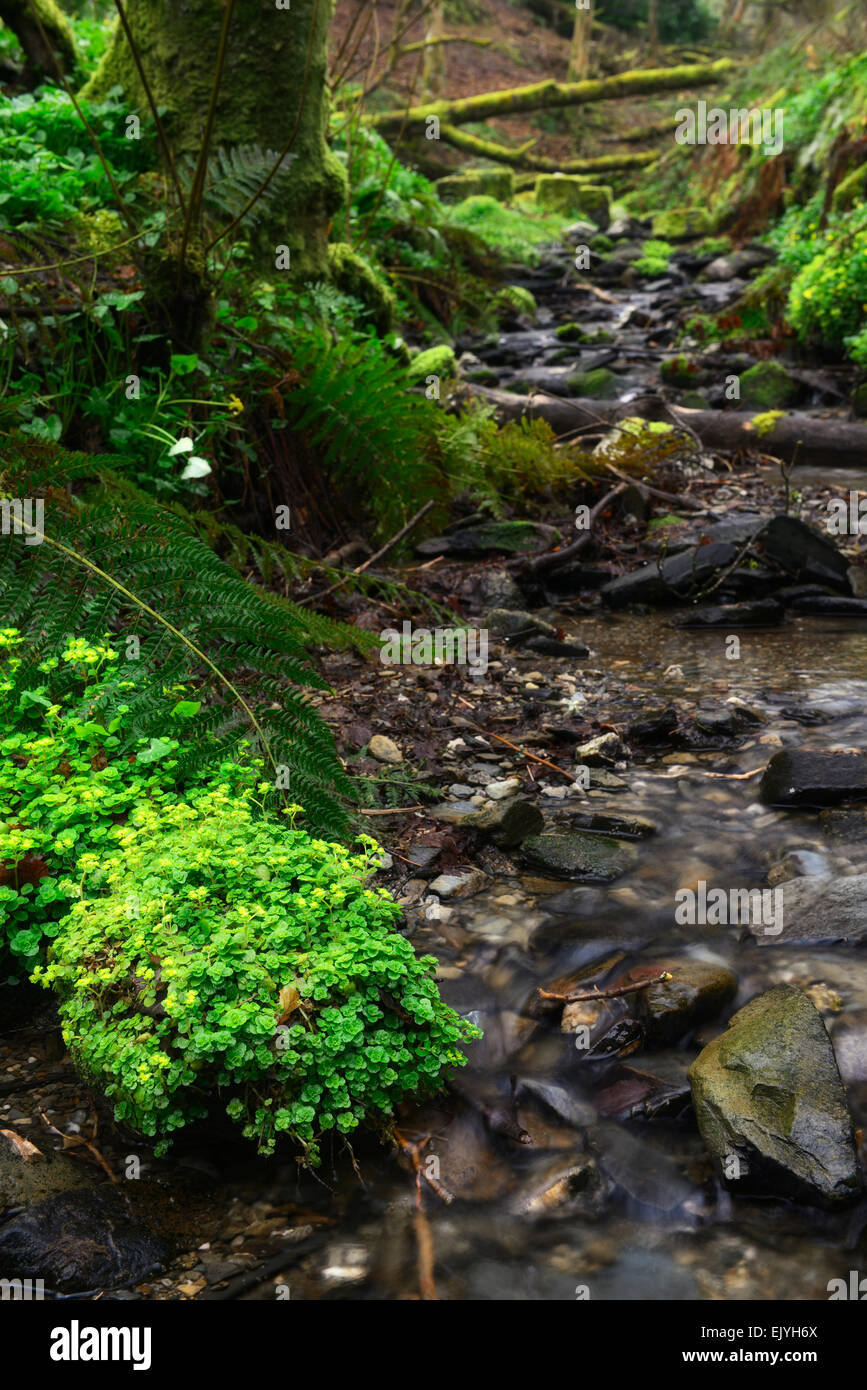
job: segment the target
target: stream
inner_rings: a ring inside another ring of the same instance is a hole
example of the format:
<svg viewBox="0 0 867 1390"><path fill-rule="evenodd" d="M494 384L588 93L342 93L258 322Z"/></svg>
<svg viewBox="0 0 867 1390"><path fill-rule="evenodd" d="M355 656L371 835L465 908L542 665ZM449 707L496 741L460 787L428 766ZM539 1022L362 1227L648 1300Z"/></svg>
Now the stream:
<svg viewBox="0 0 867 1390"><path fill-rule="evenodd" d="M867 955L856 946L761 944L739 925L677 925L674 894L701 882L751 889L797 876L847 877L867 871L867 818L852 830L819 812L770 809L758 799L758 773L782 746L860 747L867 682L867 618L791 616L785 626L741 631L739 660L727 657L723 632L673 628L670 611L607 611L563 602L539 613L586 644L590 656L576 664L500 649L489 673L496 683L538 703L550 723L574 713L620 728L661 707L676 709L705 731L691 746L653 747L591 770L589 790L578 796L542 768L536 800L549 829L572 826L589 812L618 819L628 856L611 882L579 882L529 869L510 853L488 856L489 886L468 899L441 904L429 894L406 903L407 932L417 949L436 955L442 996L484 1030L453 1093L406 1111L396 1123L406 1144L423 1143L419 1159L430 1179L421 1206L434 1253L437 1296L445 1300L631 1300L826 1299L828 1283L863 1265L867 1202L827 1211L808 1203L735 1193L715 1176L691 1112L687 1067L737 1008L780 983L806 990L830 1030L856 1129L867 1123ZM171 1190L181 1251L163 1277L153 1275L126 1296L393 1300L419 1297L420 1238L413 1167L370 1137L355 1147L356 1172L344 1156L327 1160L318 1175L300 1175L286 1156L263 1161L224 1135L185 1135L168 1160L144 1160L142 1172ZM463 367L509 390L518 382L556 392L578 373L609 368L620 400L659 386L659 362L670 350L676 311L728 304L744 281L695 283L696 259L685 252L670 276L646 286L601 276L611 303L568 286L569 258L554 254L520 281L540 299L539 325L514 324L495 341L458 345L475 358ZM671 961L733 972L737 991L726 1007L669 1043L643 1047L631 1031L629 997L589 1005L590 1048L577 1046L582 1017L567 1030L537 993L559 979L601 988L635 967L661 971ZM839 407L844 371L799 372L806 410ZM444 755L443 787L489 776L467 746ZM564 346L555 328L574 319L588 335L614 333L613 343ZM44 1061L37 1019L1 1041ZM526 768L521 756L500 747L487 754L490 780ZM742 371L745 354L710 353L716 364L707 399L715 405L730 360ZM805 495L828 479L806 468L791 480ZM839 476L839 489L867 488L867 469ZM735 736L723 717L748 711Z"/></svg>

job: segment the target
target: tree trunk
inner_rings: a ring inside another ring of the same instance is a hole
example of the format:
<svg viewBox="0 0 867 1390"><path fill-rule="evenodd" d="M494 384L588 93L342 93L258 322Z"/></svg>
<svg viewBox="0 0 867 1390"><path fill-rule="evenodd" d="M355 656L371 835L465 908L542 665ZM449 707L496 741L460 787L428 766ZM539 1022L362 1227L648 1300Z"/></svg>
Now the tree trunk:
<svg viewBox="0 0 867 1390"><path fill-rule="evenodd" d="M66 19L53 0L0 0L0 19L15 35L26 57L28 74L34 82L45 76L55 77L58 66L64 74L73 68L76 56L72 31Z"/></svg>
<svg viewBox="0 0 867 1390"><path fill-rule="evenodd" d="M442 97L446 80L446 47L441 41L445 34L444 0L437 0L430 15L425 35L425 42L429 45L424 52L424 59L421 102L427 102L438 100Z"/></svg>
<svg viewBox="0 0 867 1390"><path fill-rule="evenodd" d="M611 77L564 84L551 80L518 88L495 91L459 100L434 102L404 110L393 110L372 115L368 122L377 129L394 132L425 124L429 117L437 117L442 122L456 126L524 112L580 105L607 100L614 100L668 90L677 90L723 81L736 66L728 58L708 64L685 65L667 69L634 70Z"/></svg>
<svg viewBox="0 0 867 1390"><path fill-rule="evenodd" d="M692 409L668 405L655 395L626 404L608 401L555 398L538 394L528 396L473 385L469 392L495 407L499 419L504 422L524 418L543 418L559 436L599 424L601 435L609 425L629 416L662 421L682 427L697 437L706 448L722 452L757 452L787 461L830 467L860 467L867 452L867 424L796 414L765 413L764 417L750 412Z"/></svg>
<svg viewBox="0 0 867 1390"><path fill-rule="evenodd" d="M649 0L648 23L648 32L650 51L650 57L652 62L658 61L660 45L659 22L659 0Z"/></svg>
<svg viewBox="0 0 867 1390"><path fill-rule="evenodd" d="M568 74L570 81L583 81L590 76L590 48L593 19L592 0L583 0L582 5L576 7L575 20L571 44Z"/></svg>
<svg viewBox="0 0 867 1390"><path fill-rule="evenodd" d="M325 143L328 110L326 42L333 0L292 0L291 11L251 0L237 0L231 17L227 55L215 111L212 147L251 145L278 154L295 134L290 153L295 156L280 195L269 207L268 232L275 245L289 246L292 272L307 277L326 277L329 269L328 238L330 223L345 194L345 171ZM125 10L145 75L157 106L166 110L162 120L177 156L199 153L210 101L225 6L212 0L125 0ZM119 25L97 71L83 93L98 100L117 84L144 122L152 117L127 38Z"/></svg>

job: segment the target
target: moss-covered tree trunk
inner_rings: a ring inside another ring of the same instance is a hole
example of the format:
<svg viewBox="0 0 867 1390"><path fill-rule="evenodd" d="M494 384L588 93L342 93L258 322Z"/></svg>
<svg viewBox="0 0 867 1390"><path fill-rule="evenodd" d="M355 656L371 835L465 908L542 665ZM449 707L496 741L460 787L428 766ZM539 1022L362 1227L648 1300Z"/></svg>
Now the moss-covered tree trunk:
<svg viewBox="0 0 867 1390"><path fill-rule="evenodd" d="M0 0L0 19L15 35L25 54L28 71L34 81L44 76L55 77L58 67L64 72L69 71L75 63L75 47L72 31L68 22L53 0Z"/></svg>
<svg viewBox="0 0 867 1390"><path fill-rule="evenodd" d="M291 0L291 8L254 0L235 0L228 36L228 51L215 110L212 146L253 145L278 153L291 143L292 166L284 187L268 209L269 232L276 244L290 247L292 271L308 277L328 274L328 228L345 192L344 168L326 145L328 106L326 43L333 0ZM147 81L157 106L167 111L163 118L168 138L178 156L199 152L207 120L225 5L219 0L127 0L123 6ZM85 96L100 98L117 84L143 121L150 118L150 110L128 40L119 24L97 72L85 88Z"/></svg>

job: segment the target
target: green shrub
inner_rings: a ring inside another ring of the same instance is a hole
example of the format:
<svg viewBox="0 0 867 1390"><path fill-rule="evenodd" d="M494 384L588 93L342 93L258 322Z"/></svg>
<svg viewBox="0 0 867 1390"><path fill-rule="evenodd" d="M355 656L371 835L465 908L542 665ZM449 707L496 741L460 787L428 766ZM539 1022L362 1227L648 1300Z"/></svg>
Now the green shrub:
<svg viewBox="0 0 867 1390"><path fill-rule="evenodd" d="M116 833L118 852L104 859L90 854L78 860L79 884L67 886L77 896L55 939L48 965L34 977L60 990L63 1035L81 1071L113 1102L115 1118L158 1140L162 1152L172 1132L208 1113L210 1092L224 1093L227 1112L267 1154L281 1132L302 1148L309 1163L318 1163L320 1138L332 1129L347 1135L365 1121L386 1121L404 1095L437 1088L445 1068L464 1063L459 1046L479 1034L440 1002L432 977L434 958L417 958L410 944L392 929L400 910L386 892L365 887L378 848L370 839L361 855L313 838L293 826L254 817L255 796L217 785L184 804L139 804Z"/></svg>
<svg viewBox="0 0 867 1390"><path fill-rule="evenodd" d="M643 243L641 256L632 263L639 273L650 278L656 278L667 273L670 260L674 253L675 249L669 242L657 239L649 239Z"/></svg>
<svg viewBox="0 0 867 1390"><path fill-rule="evenodd" d="M801 266L792 283L788 303L788 319L800 339L839 349L860 333L865 323L867 298L867 207L846 215L843 222L833 220L824 236L811 244L812 256Z"/></svg>

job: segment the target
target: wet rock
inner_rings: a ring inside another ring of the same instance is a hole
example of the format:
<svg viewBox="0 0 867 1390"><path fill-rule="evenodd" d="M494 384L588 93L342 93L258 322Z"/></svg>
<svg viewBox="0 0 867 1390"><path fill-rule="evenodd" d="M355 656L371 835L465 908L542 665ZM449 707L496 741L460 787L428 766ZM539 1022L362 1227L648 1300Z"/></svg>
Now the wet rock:
<svg viewBox="0 0 867 1390"><path fill-rule="evenodd" d="M592 1146L602 1170L621 1192L640 1206L656 1212L672 1212L698 1199L698 1190L686 1180L675 1163L647 1142L612 1124L603 1124L593 1137Z"/></svg>
<svg viewBox="0 0 867 1390"><path fill-rule="evenodd" d="M368 753L378 761L393 765L397 765L403 762L403 754L397 744L391 739L385 736L377 734L371 738L368 747Z"/></svg>
<svg viewBox="0 0 867 1390"><path fill-rule="evenodd" d="M626 757L626 748L618 735L612 732L608 732L599 735L592 739L575 747L574 754L574 761L580 765L591 767L601 766L614 763Z"/></svg>
<svg viewBox="0 0 867 1390"><path fill-rule="evenodd" d="M854 806L828 809L822 812L819 818L821 826L826 836L831 840L843 843L852 843L867 842L867 807Z"/></svg>
<svg viewBox="0 0 867 1390"><path fill-rule="evenodd" d="M849 593L848 569L849 563L828 537L814 530L796 517L780 515L768 522L757 538L758 546L765 559L770 561L792 579L802 582L826 585Z"/></svg>
<svg viewBox="0 0 867 1390"><path fill-rule="evenodd" d="M692 609L673 623L675 627L686 629L695 628L722 628L728 630L743 628L777 626L784 620L785 609L773 599L762 599L733 605L717 605Z"/></svg>
<svg viewBox="0 0 867 1390"><path fill-rule="evenodd" d="M595 1123L596 1113L592 1104L577 1095L566 1086L542 1079L528 1077L520 1079L517 1083L515 1093L518 1099L531 1097L545 1106L568 1125L576 1129L583 1129Z"/></svg>
<svg viewBox="0 0 867 1390"><path fill-rule="evenodd" d="M675 709L670 706L663 709L643 711L626 729L626 737L630 743L651 747L669 743L669 736L678 728L678 715Z"/></svg>
<svg viewBox="0 0 867 1390"><path fill-rule="evenodd" d="M595 1096L597 1112L603 1118L623 1120L632 1119L651 1119L659 1117L680 1118L691 1105L691 1090L688 1077L690 1058L686 1053L673 1051L657 1053L644 1061L624 1062L606 1077L606 1087Z"/></svg>
<svg viewBox="0 0 867 1390"><path fill-rule="evenodd" d="M563 240L573 245L589 244L599 231L599 227L593 222L589 220L578 220L565 228L562 233Z"/></svg>
<svg viewBox="0 0 867 1390"><path fill-rule="evenodd" d="M461 899L470 898L491 885L491 879L481 870L476 868L454 874L441 874L431 881L428 891L446 899Z"/></svg>
<svg viewBox="0 0 867 1390"><path fill-rule="evenodd" d="M668 557L660 564L648 564L608 582L600 591L602 601L613 608L636 604L658 604L675 603L707 584L709 580L734 563L737 553L734 545L726 542L713 542Z"/></svg>
<svg viewBox="0 0 867 1390"><path fill-rule="evenodd" d="M0 1226L0 1267L5 1278L43 1278L47 1287L58 1292L80 1292L102 1288L114 1288L139 1281L155 1269L163 1267L170 1253L166 1242L138 1223L129 1193L114 1185L61 1194L30 1207Z"/></svg>
<svg viewBox="0 0 867 1390"><path fill-rule="evenodd" d="M837 1062L842 1079L847 1084L867 1082L867 1010L861 1009L853 1011L834 1021L831 1034Z"/></svg>
<svg viewBox="0 0 867 1390"><path fill-rule="evenodd" d="M830 1205L858 1198L862 1190L862 1176L856 1152L852 1122L831 1042L819 1013L803 991L781 985L753 999L733 1017L726 1032L708 1044L690 1068L694 1108L704 1142L725 1177L740 1171L734 1189L797 1198Z"/></svg>
<svg viewBox="0 0 867 1390"><path fill-rule="evenodd" d="M703 1023L718 1016L734 998L737 990L737 979L733 973L720 964L698 960L660 960L631 971L616 981L616 985L634 982L646 975L653 977L665 972L671 975L671 980L651 985L637 995L636 1013L644 1028L650 1046L665 1047L677 1042Z"/></svg>
<svg viewBox="0 0 867 1390"><path fill-rule="evenodd" d="M867 756L863 753L828 752L803 749L785 749L772 756L760 783L759 795L763 804L779 806L830 806L849 800L867 799Z"/></svg>
<svg viewBox="0 0 867 1390"><path fill-rule="evenodd" d="M613 240L618 240L622 238L637 239L643 239L649 235L650 223L628 215L623 215L612 220L608 229L607 235Z"/></svg>
<svg viewBox="0 0 867 1390"><path fill-rule="evenodd" d="M850 597L843 595L806 595L794 600L791 605L791 610L798 614L821 616L835 616L855 618L867 618L867 598Z"/></svg>
<svg viewBox="0 0 867 1390"><path fill-rule="evenodd" d="M516 554L526 550L538 549L547 544L554 544L559 537L554 528L530 521L515 520L511 521L492 521L482 525L465 527L447 536L434 537L421 542L416 548L416 553L428 558L440 555L452 554L469 558L490 553Z"/></svg>
<svg viewBox="0 0 867 1390"><path fill-rule="evenodd" d="M591 1210L600 1210L604 1202L603 1184L597 1166L591 1157L580 1152L550 1160L545 1158L524 1181L518 1192L511 1197L509 1203L510 1210L518 1214L531 1216L550 1215L559 1209L568 1208L571 1214L577 1201L582 1209L587 1208L587 1199L591 1198Z"/></svg>
<svg viewBox="0 0 867 1390"><path fill-rule="evenodd" d="M527 611L521 610L496 608L490 610L485 614L484 621L490 636L502 640L507 640L514 645L518 645L534 636L545 636L556 639L556 628Z"/></svg>
<svg viewBox="0 0 867 1390"><path fill-rule="evenodd" d="M680 207L667 210L657 215L653 220L652 235L654 239L675 242L708 236L712 230L710 214L705 207Z"/></svg>
<svg viewBox="0 0 867 1390"><path fill-rule="evenodd" d="M29 1205L70 1190L89 1187L93 1180L80 1163L64 1153L48 1149L27 1161L12 1140L0 1133L0 1215L11 1209ZM12 1117L12 1111L0 1112L0 1124L7 1124Z"/></svg>
<svg viewBox="0 0 867 1390"><path fill-rule="evenodd" d="M580 832L536 835L525 840L522 853L527 863L557 876L600 882L611 882L632 867L635 854L634 846L626 842Z"/></svg>
<svg viewBox="0 0 867 1390"><path fill-rule="evenodd" d="M487 784L486 794L491 800L500 801L512 796L521 789L521 780L517 778L508 778L501 781L494 781Z"/></svg>
<svg viewBox="0 0 867 1390"><path fill-rule="evenodd" d="M559 639L541 635L529 638L523 645L525 649L543 655L555 657L569 657L575 659L582 659L589 655L589 649L581 643L573 639Z"/></svg>
<svg viewBox="0 0 867 1390"><path fill-rule="evenodd" d="M569 826L604 835L642 839L656 833L657 827L654 822L644 817L627 813L619 815L600 812L585 812L569 813Z"/></svg>
<svg viewBox="0 0 867 1390"><path fill-rule="evenodd" d="M501 848L511 848L519 845L530 836L538 834L544 824L544 816L533 803L518 797L511 797L504 801L494 803L481 808L470 802L447 803L431 808L431 815L437 819L456 826L477 831L486 839Z"/></svg>
<svg viewBox="0 0 867 1390"><path fill-rule="evenodd" d="M779 916L782 921L782 932L770 932L760 924L751 924L749 930L760 946L843 941L853 943L867 939L867 875L856 875L837 879L824 876L801 877L788 880L777 890L782 896L781 913L775 913L775 928Z"/></svg>
<svg viewBox="0 0 867 1390"><path fill-rule="evenodd" d="M479 580L479 590L483 603L488 607L500 607L508 609L518 608L525 601L522 592L508 570L499 568L482 570Z"/></svg>

